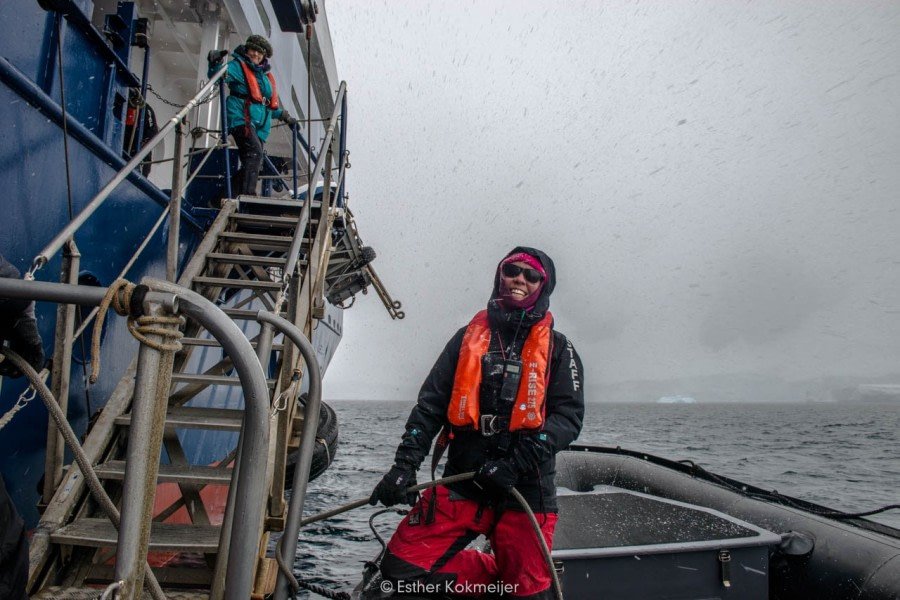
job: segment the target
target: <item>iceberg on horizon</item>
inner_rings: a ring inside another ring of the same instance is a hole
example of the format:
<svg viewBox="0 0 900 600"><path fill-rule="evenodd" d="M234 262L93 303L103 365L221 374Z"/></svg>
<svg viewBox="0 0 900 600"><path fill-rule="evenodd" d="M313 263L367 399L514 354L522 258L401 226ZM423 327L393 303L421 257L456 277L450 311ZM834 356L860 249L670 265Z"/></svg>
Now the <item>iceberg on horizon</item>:
<svg viewBox="0 0 900 600"><path fill-rule="evenodd" d="M657 403L667 404L686 403L696 403L696 399L692 397L679 395L672 396L663 396L658 399Z"/></svg>

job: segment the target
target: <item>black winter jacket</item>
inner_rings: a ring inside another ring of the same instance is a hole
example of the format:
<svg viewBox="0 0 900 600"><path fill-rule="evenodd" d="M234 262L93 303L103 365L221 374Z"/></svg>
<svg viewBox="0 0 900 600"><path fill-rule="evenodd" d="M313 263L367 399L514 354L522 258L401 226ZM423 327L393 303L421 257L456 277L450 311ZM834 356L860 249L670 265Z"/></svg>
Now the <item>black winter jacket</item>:
<svg viewBox="0 0 900 600"><path fill-rule="evenodd" d="M555 455L575 440L581 431L584 412L583 370L581 361L573 346L563 334L554 331L549 380L545 402L545 423L541 430L484 436L481 431L454 428L444 472L445 476L477 470L487 461L508 458L517 465L519 479L515 487L527 501L532 510L539 512L556 512ZM416 470L429 452L434 437L448 424L447 415L465 326L448 342L421 388L416 406L411 411L402 440L395 457L395 464ZM531 326L544 317L549 305L549 296L555 286L555 271L552 261L543 253L535 249L518 247L509 253L525 252L539 258L548 276L536 306L528 313L504 311L497 301L499 266L493 294L488 306L488 316L492 331L490 351L499 350L501 342L520 352ZM449 485L451 489L467 498L486 502L490 499L471 480ZM490 391L483 386L480 400L483 414L493 414L493 407L488 406ZM521 509L515 499L509 498L506 506L511 509Z"/></svg>

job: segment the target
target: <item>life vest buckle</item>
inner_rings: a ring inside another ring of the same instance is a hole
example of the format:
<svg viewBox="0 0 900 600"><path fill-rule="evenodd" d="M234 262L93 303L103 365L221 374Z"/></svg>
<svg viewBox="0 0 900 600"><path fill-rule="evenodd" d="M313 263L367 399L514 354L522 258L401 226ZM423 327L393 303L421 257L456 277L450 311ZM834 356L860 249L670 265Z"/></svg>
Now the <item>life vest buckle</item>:
<svg viewBox="0 0 900 600"><path fill-rule="evenodd" d="M486 437L492 436L500 432L501 430L499 426L499 415L487 414L485 415L480 415L480 427L482 435Z"/></svg>

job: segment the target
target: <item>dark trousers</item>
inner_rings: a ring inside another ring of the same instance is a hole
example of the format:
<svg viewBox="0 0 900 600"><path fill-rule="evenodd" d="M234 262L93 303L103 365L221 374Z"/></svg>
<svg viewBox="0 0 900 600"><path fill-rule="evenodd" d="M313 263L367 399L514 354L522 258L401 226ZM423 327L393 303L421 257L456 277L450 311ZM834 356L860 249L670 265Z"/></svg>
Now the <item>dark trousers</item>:
<svg viewBox="0 0 900 600"><path fill-rule="evenodd" d="M2 477L0 477L0 598L7 600L28 600L25 591L28 575L28 543L23 522L6 490Z"/></svg>
<svg viewBox="0 0 900 600"><path fill-rule="evenodd" d="M246 195L257 195L256 189L259 173L263 158L264 144L259 138L254 128L247 126L234 127L230 132L235 140L239 152L240 168L233 182L232 188L233 196Z"/></svg>

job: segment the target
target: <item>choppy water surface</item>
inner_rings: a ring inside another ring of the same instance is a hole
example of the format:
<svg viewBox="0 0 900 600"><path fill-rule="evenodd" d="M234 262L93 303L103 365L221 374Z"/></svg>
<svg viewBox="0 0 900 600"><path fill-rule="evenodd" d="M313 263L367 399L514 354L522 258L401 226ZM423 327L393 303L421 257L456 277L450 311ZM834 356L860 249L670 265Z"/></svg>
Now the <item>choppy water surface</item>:
<svg viewBox="0 0 900 600"><path fill-rule="evenodd" d="M836 509L855 512L900 502L900 438L900 406L872 404L589 404L584 429L578 443L620 447L649 453L675 460L690 459L710 471ZM310 485L305 514L316 514L368 496L390 464L412 402L372 402L332 402L340 421L340 445L332 468ZM381 550L367 524L374 509L365 507L302 529L296 567L308 580L341 582L348 591L359 578L363 564ZM376 520L387 537L400 517L392 513ZM870 518L900 528L900 512L894 511ZM429 476L420 472L420 482Z"/></svg>

